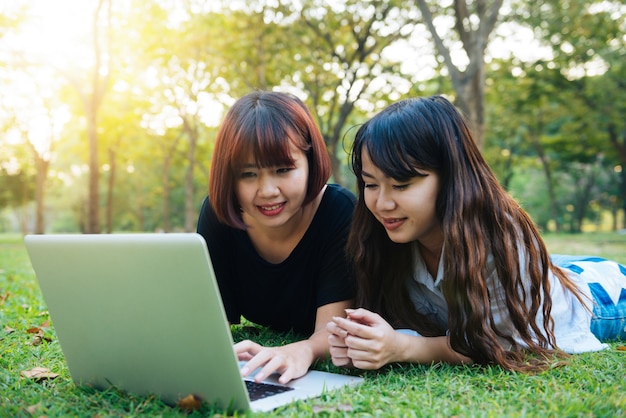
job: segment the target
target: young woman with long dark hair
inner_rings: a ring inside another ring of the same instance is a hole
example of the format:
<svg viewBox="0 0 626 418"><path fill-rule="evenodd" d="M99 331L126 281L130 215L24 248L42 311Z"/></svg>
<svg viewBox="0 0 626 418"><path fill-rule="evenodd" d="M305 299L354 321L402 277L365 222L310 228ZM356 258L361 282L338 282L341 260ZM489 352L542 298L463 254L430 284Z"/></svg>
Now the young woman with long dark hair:
<svg viewBox="0 0 626 418"><path fill-rule="evenodd" d="M338 317L328 324L333 362L337 365L351 365L364 369L375 369L392 362L431 363L436 362L498 364L508 369L524 371L542 370L567 353L601 350L607 346L600 341L626 337L626 269L617 263L595 257L550 256L540 234L530 217L500 185L474 142L464 118L450 102L440 95L427 98L409 99L391 105L362 126L357 132L352 151L352 165L357 178L359 195L348 245L358 284L357 310L348 310L347 318Z"/></svg>

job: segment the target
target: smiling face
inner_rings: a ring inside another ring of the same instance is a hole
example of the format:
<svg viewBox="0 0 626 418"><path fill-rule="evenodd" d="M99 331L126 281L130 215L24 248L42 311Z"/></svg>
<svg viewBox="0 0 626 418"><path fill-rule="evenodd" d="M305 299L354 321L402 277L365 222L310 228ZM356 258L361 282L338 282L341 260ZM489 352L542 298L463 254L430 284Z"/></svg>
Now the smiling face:
<svg viewBox="0 0 626 418"><path fill-rule="evenodd" d="M262 228L275 228L286 227L298 221L302 212L302 207L306 196L309 171L308 161L306 155L302 150L291 144L289 150L293 163L277 166L259 167L251 151L239 170L236 182L236 194L243 213L244 222L250 227Z"/></svg>
<svg viewBox="0 0 626 418"><path fill-rule="evenodd" d="M372 162L365 147L362 151L362 179L364 183L363 195L365 204L375 217L384 227L390 239L397 243L406 243L419 240L420 244L438 246L442 241L442 229L440 220L436 213L436 202L439 189L439 177L434 171L424 170L419 171L422 175L403 180L393 179L387 176Z"/></svg>

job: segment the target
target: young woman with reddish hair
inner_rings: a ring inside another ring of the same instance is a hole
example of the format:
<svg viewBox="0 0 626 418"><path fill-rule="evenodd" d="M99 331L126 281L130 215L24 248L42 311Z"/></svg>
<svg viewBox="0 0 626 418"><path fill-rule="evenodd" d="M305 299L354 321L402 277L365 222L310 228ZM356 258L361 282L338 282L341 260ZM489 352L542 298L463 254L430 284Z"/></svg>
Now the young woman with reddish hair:
<svg viewBox="0 0 626 418"><path fill-rule="evenodd" d="M273 372L278 372L283 383L305 374L314 360L328 356L328 333L324 325L333 317L344 315L344 310L352 306L355 290L344 251L356 199L354 195L343 187L327 183L331 173L330 159L321 134L310 112L301 100L292 95L275 92L257 91L240 98L228 111L218 133L212 159L209 181L209 194L202 206L196 230L207 242L228 320L232 324L240 323L241 316L252 322L279 331L293 331L308 338L280 347L265 347L248 340L237 343L235 348L240 360L247 360L241 374L246 375L261 366L254 379L261 380Z"/></svg>
<svg viewBox="0 0 626 418"><path fill-rule="evenodd" d="M550 256L540 234L529 216L501 186L480 153L461 114L449 101L439 95L428 98L409 99L391 105L362 126L357 132L352 151L352 165L357 178L359 195L348 247L358 285L357 310L348 310L347 318L339 316L328 324L330 351L334 364L374 370L392 362L430 363L435 362L497 364L509 370L534 371L550 367L555 358L570 353L600 350L608 346L600 342L626 338L626 268L614 262L596 257Z"/></svg>

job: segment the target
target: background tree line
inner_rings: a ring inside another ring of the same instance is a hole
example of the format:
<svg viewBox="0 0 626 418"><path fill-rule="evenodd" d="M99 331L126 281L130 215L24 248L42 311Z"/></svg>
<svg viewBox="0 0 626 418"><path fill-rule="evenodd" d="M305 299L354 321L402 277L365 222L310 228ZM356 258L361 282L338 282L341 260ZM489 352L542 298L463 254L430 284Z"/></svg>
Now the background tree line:
<svg viewBox="0 0 626 418"><path fill-rule="evenodd" d="M79 231L93 233L117 231L174 230L193 231L209 175L211 150L223 112L239 97L254 89L274 89L295 93L311 107L323 134L334 166L333 181L354 188L346 151L358 125L393 101L412 96L446 94L468 117L482 150L501 181L544 229L579 232L584 226L608 221L612 229L625 228L626 188L626 7L622 1L529 0L360 0L135 1L98 0L80 1L81 13L69 9L72 0L59 5L85 24L71 43L58 42L47 50L35 46L46 41L37 34L37 2L19 0L0 7L0 172L0 231L42 232Z"/></svg>

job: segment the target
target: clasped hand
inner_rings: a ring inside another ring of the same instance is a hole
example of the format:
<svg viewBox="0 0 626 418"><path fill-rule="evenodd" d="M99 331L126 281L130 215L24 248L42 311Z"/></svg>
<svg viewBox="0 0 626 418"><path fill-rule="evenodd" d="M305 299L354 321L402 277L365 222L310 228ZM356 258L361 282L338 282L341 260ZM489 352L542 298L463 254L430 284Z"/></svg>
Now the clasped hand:
<svg viewBox="0 0 626 418"><path fill-rule="evenodd" d="M379 314L360 308L355 310L346 309L347 318L335 317L328 323L326 328L329 333L329 351L333 363L337 366L353 366L357 368L370 370L377 369L389 363L401 361L402 348L400 342L403 337L390 326Z"/></svg>

